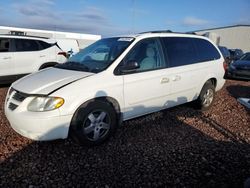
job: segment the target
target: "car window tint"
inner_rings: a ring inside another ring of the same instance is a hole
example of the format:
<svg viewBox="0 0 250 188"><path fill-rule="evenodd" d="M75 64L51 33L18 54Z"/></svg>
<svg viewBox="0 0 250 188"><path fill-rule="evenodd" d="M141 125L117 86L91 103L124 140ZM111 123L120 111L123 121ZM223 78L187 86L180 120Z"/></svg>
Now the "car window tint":
<svg viewBox="0 0 250 188"><path fill-rule="evenodd" d="M165 48L164 47L165 55L166 53L169 61L169 65L170 67L174 67L186 65L195 63L197 62L197 58L195 49L192 38L178 37L165 37L167 38L162 38Z"/></svg>
<svg viewBox="0 0 250 188"><path fill-rule="evenodd" d="M226 57L230 57L230 54L228 50L226 49L228 48L224 48L224 53Z"/></svg>
<svg viewBox="0 0 250 188"><path fill-rule="evenodd" d="M218 51L209 41L202 39L195 38L193 39L196 47L198 57L198 61L201 62L215 60L220 58L220 55Z"/></svg>
<svg viewBox="0 0 250 188"><path fill-rule="evenodd" d="M9 52L10 46L10 40L8 39L0 39L0 52Z"/></svg>
<svg viewBox="0 0 250 188"><path fill-rule="evenodd" d="M223 47L219 46L219 50L220 50L224 58L226 58L230 57L230 54L227 48L225 47Z"/></svg>
<svg viewBox="0 0 250 188"><path fill-rule="evenodd" d="M46 42L42 41L38 41L42 49L43 50L51 47L53 45Z"/></svg>
<svg viewBox="0 0 250 188"><path fill-rule="evenodd" d="M241 60L250 61L250 53L247 53L243 55L240 59Z"/></svg>
<svg viewBox="0 0 250 188"><path fill-rule="evenodd" d="M126 62L135 61L140 65L140 68L136 71L138 72L142 71L158 69L166 67L166 65L163 59L160 42L159 41L157 38L151 38L149 39L145 39L137 43L133 49L132 47L132 49L124 59L123 62L124 63L123 66L126 66Z"/></svg>
<svg viewBox="0 0 250 188"><path fill-rule="evenodd" d="M21 39L15 39L15 44L16 50L17 52L28 51L37 51L39 50L39 46L37 42L35 40Z"/></svg>

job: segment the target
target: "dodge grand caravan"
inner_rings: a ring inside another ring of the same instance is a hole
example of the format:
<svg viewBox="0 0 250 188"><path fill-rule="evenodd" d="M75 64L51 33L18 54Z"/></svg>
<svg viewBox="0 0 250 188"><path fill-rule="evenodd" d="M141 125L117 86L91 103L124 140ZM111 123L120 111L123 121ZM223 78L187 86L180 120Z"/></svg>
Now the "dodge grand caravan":
<svg viewBox="0 0 250 188"><path fill-rule="evenodd" d="M217 47L207 38L195 35L165 32L150 32L136 35L101 39L73 56L65 63L52 68L48 68L27 76L13 83L8 92L5 104L5 113L13 129L23 136L36 140L43 140L63 139L71 135L82 144L97 145L108 139L115 131L118 125L123 121L140 116L192 101L202 110L207 110L213 103L216 91L222 88L224 81L223 57Z"/></svg>

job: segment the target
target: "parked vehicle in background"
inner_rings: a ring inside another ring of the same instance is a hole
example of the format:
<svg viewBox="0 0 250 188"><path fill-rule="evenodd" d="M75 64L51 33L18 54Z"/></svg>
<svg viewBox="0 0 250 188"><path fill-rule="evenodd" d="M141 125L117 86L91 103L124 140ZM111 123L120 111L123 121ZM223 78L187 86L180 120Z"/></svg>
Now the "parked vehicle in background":
<svg viewBox="0 0 250 188"><path fill-rule="evenodd" d="M229 50L224 46L218 46L218 47L220 50L225 60L225 62L224 66L225 70L227 69L229 65L232 61Z"/></svg>
<svg viewBox="0 0 250 188"><path fill-rule="evenodd" d="M57 42L46 38L36 37L23 36L7 35L0 35L0 84L9 83L14 81L23 76L45 68L53 66L59 63L64 63L67 59L67 52L64 52ZM73 44L72 40L69 45Z"/></svg>
<svg viewBox="0 0 250 188"><path fill-rule="evenodd" d="M238 60L231 63L230 65L226 75L228 79L229 78L243 80L250 80L250 52L246 53Z"/></svg>
<svg viewBox="0 0 250 188"><path fill-rule="evenodd" d="M62 51L66 53L67 58L72 57L70 56L74 55L80 51L79 45L77 41L78 40L72 39L54 39L54 43L57 43L58 47L59 46Z"/></svg>
<svg viewBox="0 0 250 188"><path fill-rule="evenodd" d="M12 84L7 95L5 105L5 113L13 129L23 136L36 140L44 140L63 139L71 135L82 144L97 145L108 139L115 131L120 122L154 112L192 101L202 110L210 109L215 97L215 92L221 89L225 81L223 64L224 60L218 48L208 38L197 35L155 31L141 34L101 39L70 58L67 62L48 69L42 70L23 78Z"/></svg>
<svg viewBox="0 0 250 188"><path fill-rule="evenodd" d="M36 37L43 37L51 39L55 39L58 43L59 45L61 38L62 40L66 39L66 41L71 41L69 40L75 41L73 40L77 41L78 45L80 49L83 49L93 43L100 39L101 39L101 35L97 35L80 33L64 32L49 30L41 30L25 28L12 27L0 26L0 35L6 34L19 35L24 35ZM62 48L65 52L69 52L67 44L66 46L66 50L65 51L63 47ZM72 51L75 52L74 49L74 47L71 48L73 48Z"/></svg>
<svg viewBox="0 0 250 188"><path fill-rule="evenodd" d="M229 49L230 54L231 58L231 60L235 61L236 60L241 59L239 58L243 55L243 51L240 49Z"/></svg>

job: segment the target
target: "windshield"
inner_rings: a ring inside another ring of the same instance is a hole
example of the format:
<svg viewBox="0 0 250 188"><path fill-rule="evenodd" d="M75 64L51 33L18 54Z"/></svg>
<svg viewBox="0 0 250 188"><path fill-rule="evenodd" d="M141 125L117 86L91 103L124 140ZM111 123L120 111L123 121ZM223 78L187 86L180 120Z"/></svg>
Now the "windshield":
<svg viewBox="0 0 250 188"><path fill-rule="evenodd" d="M80 71L97 73L102 71L106 69L109 65L111 65L116 58L131 44L134 39L135 38L126 37L124 38L118 37L114 38L110 38L102 39L96 42L82 50L80 52L69 58L67 62L63 64L59 64L55 67L64 69Z"/></svg>
<svg viewBox="0 0 250 188"><path fill-rule="evenodd" d="M247 53L243 55L240 59L241 60L250 61L250 53Z"/></svg>

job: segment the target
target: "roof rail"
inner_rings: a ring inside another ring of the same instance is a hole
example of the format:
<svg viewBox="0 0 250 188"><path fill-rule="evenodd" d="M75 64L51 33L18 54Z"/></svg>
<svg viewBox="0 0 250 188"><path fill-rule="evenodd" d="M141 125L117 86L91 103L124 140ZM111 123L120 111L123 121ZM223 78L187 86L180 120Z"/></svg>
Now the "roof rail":
<svg viewBox="0 0 250 188"><path fill-rule="evenodd" d="M197 35L197 33L195 32L187 32L184 34L190 34Z"/></svg>
<svg viewBox="0 0 250 188"><path fill-rule="evenodd" d="M139 34L152 33L174 33L170 30L157 30L155 31L148 31L139 33Z"/></svg>
<svg viewBox="0 0 250 188"><path fill-rule="evenodd" d="M49 37L36 36L30 35L21 35L7 34L0 34L0 36L11 36L24 37L31 37L45 39L49 39Z"/></svg>
<svg viewBox="0 0 250 188"><path fill-rule="evenodd" d="M157 30L159 31L155 30L157 31L149 31L140 33L138 34L152 33L169 33L184 34L188 34L197 35L197 33L193 32L174 32L170 30Z"/></svg>

